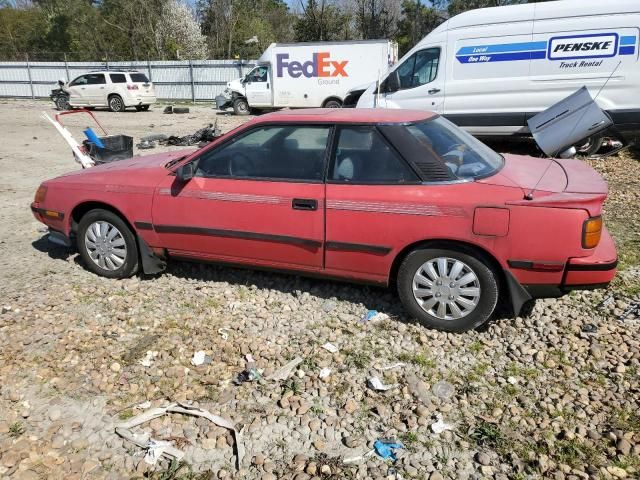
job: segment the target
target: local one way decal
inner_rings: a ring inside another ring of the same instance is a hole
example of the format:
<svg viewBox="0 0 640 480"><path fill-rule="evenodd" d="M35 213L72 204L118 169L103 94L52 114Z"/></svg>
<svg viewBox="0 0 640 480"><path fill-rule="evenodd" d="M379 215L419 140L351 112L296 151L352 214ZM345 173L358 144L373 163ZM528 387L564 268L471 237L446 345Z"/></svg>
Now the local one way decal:
<svg viewBox="0 0 640 480"><path fill-rule="evenodd" d="M456 54L456 57L460 63L466 64L545 59L552 60L565 60L598 59L622 55L634 55L636 51L637 36L620 36L616 33L599 33L595 34L553 37L546 41L536 41L489 45L467 46L460 48ZM567 66L597 66L598 62L562 62Z"/></svg>

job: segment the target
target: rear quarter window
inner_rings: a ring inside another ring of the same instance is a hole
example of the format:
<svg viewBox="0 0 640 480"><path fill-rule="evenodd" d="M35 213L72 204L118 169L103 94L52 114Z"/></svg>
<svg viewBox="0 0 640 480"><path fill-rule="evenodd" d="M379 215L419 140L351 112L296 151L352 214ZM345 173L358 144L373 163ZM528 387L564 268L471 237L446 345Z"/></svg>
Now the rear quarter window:
<svg viewBox="0 0 640 480"><path fill-rule="evenodd" d="M141 73L131 73L130 76L132 82L137 83L149 83L149 80L145 74Z"/></svg>

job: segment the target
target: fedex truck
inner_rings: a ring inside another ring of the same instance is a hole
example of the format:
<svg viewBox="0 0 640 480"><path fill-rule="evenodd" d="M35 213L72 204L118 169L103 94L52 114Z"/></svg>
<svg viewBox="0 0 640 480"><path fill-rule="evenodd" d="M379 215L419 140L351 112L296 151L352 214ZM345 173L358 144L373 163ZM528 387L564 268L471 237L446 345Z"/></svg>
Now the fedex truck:
<svg viewBox="0 0 640 480"><path fill-rule="evenodd" d="M224 93L216 98L217 107L223 109L232 107L236 114L245 115L254 110L284 108L299 108L318 107L341 108L344 97L350 89L384 75L397 60L397 43L385 40L369 41L325 42L284 44L272 43L259 59L256 66L246 76L227 83L227 88Z"/></svg>
<svg viewBox="0 0 640 480"><path fill-rule="evenodd" d="M344 106L398 108L434 110L477 136L528 135L527 119L542 111L585 86L598 105L610 115L619 133L628 141L637 139L640 128L640 66L639 62L640 0L563 0L472 10L450 18L413 47L378 84L375 76L371 77L368 88L353 89ZM582 147L597 151L600 138L596 134Z"/></svg>

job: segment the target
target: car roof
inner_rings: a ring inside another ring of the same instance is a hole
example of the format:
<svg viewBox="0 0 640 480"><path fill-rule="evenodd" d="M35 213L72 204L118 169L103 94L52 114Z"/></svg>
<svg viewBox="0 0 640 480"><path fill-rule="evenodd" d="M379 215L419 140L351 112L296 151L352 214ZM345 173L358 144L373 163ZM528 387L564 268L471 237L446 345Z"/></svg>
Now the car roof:
<svg viewBox="0 0 640 480"><path fill-rule="evenodd" d="M92 74L96 74L101 73L108 74L112 73L123 74L142 73L138 70L115 70L109 69L111 70L93 70L88 72L82 75Z"/></svg>
<svg viewBox="0 0 640 480"><path fill-rule="evenodd" d="M360 109L350 108L341 109L331 108L314 108L309 109L283 110L262 115L255 119L253 123L292 122L297 123L316 122L338 123L381 124L404 123L412 123L427 120L437 116L435 112L420 110L390 109L370 109L364 108Z"/></svg>

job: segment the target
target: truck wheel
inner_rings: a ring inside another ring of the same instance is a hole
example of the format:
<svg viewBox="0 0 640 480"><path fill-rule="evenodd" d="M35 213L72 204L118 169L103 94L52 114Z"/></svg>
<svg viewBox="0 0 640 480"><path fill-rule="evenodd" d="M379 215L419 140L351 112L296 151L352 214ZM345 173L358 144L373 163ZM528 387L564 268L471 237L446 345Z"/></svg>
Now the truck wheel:
<svg viewBox="0 0 640 480"><path fill-rule="evenodd" d="M109 97L108 102L109 107L110 111L115 112L122 112L126 109L124 102L120 96L118 95L113 95Z"/></svg>
<svg viewBox="0 0 640 480"><path fill-rule="evenodd" d="M324 103L324 108L341 108L342 106L342 102L338 101L340 100L333 99L331 99Z"/></svg>
<svg viewBox="0 0 640 480"><path fill-rule="evenodd" d="M247 115L250 113L250 109L247 100L244 98L238 98L234 100L233 105L234 113L237 115Z"/></svg>
<svg viewBox="0 0 640 480"><path fill-rule="evenodd" d="M597 153L597 151L602 147L603 137L599 135L593 135L585 140L585 142L581 145L576 145L576 149L578 154L583 155L588 157Z"/></svg>
<svg viewBox="0 0 640 480"><path fill-rule="evenodd" d="M460 251L445 249L424 249L412 250L403 261L398 271L397 282L399 296L404 306L419 322L428 327L451 332L461 332L475 328L486 322L494 312L498 299L498 284L495 273L481 258Z"/></svg>
<svg viewBox="0 0 640 480"><path fill-rule="evenodd" d="M138 251L135 237L124 221L117 215L110 211L102 209L94 209L85 214L80 221L77 236L77 242L78 250L88 270L108 278L126 278L134 274L138 269Z"/></svg>

